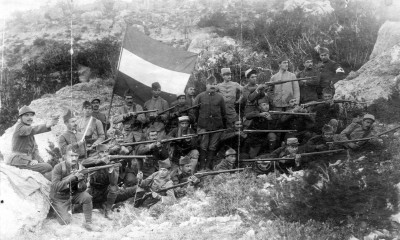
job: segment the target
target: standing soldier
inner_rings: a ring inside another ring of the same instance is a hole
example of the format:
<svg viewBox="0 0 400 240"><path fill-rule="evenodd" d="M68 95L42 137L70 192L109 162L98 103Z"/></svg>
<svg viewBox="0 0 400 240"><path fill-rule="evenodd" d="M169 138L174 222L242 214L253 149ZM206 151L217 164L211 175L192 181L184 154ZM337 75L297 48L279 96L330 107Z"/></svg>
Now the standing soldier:
<svg viewBox="0 0 400 240"><path fill-rule="evenodd" d="M58 141L62 156L66 154L66 150L68 146L73 145L74 147L79 149L79 153L80 157L84 157L86 154L86 150L85 141L86 140L82 139L82 136L77 134L77 125L76 121L77 119L75 118L70 110L68 110L66 114L63 116L64 124L66 125L67 129L61 136L60 134Z"/></svg>
<svg viewBox="0 0 400 240"><path fill-rule="evenodd" d="M235 108L235 104L240 102L242 97L242 96L237 100L236 101L237 92L239 91L241 95L243 87L238 83L230 81L232 77L230 68L222 68L221 70L221 74L224 80L223 82L218 84L217 87L220 93L223 97L225 102L226 114L227 122L227 126L232 126L237 117L237 114Z"/></svg>
<svg viewBox="0 0 400 240"><path fill-rule="evenodd" d="M85 138L86 143L92 147L93 148L96 146L101 142L105 140L105 135L103 125L100 120L96 119L97 118L92 117L92 106L90 102L86 100L83 104L82 108L83 112L83 116L79 119L77 121L77 132L81 134L85 134L84 138Z"/></svg>
<svg viewBox="0 0 400 240"><path fill-rule="evenodd" d="M142 136L142 127L145 122L146 122L146 118L144 114L136 114L136 112L144 111L142 110L144 109L140 105L133 102L133 93L129 90L128 89L125 93L125 105L118 108L117 113L113 118L113 124L117 124L122 123L123 125L127 124L131 124L131 129L135 138L136 142L140 140Z"/></svg>
<svg viewBox="0 0 400 240"><path fill-rule="evenodd" d="M190 85L187 87L186 94L186 102L189 107L192 107L194 105L194 101L196 96L196 89L194 85Z"/></svg>
<svg viewBox="0 0 400 240"><path fill-rule="evenodd" d="M35 140L34 135L43 133L51 131L51 127L55 126L58 122L58 117L49 120L44 124L32 126L33 118L35 113L30 107L24 106L19 110L19 122L16 124L12 139L12 153L7 160L7 164L13 166L23 169L28 169L34 171L39 172L44 175L47 179L51 179L50 175L51 175L52 166L44 161L40 156L38 150L38 146Z"/></svg>
<svg viewBox="0 0 400 240"><path fill-rule="evenodd" d="M344 73L345 73L342 67L336 62L330 59L329 51L327 48L321 47L319 50L319 54L321 61L318 65L317 67L318 69L319 85L317 89L318 94L318 98L322 98L322 94L323 89L327 88L332 89L333 94L335 92L334 85L337 82L344 77Z"/></svg>
<svg viewBox="0 0 400 240"><path fill-rule="evenodd" d="M326 124L327 124L331 125L334 129L334 133L336 133L340 123L339 121L340 115L340 108L339 104L334 102L333 97L333 89L327 88L326 88L322 91L323 93L323 97L324 103L322 104L316 105L312 110L315 114L314 132L315 132L320 135L322 127Z"/></svg>
<svg viewBox="0 0 400 240"><path fill-rule="evenodd" d="M258 89L263 90L256 84L257 78L257 73L256 71L252 69L248 69L245 73L245 79L246 77L248 83L243 88L243 97L241 103L246 106L245 107L245 114L249 112L253 111L257 109L256 103L253 99L249 98L250 94L251 94Z"/></svg>
<svg viewBox="0 0 400 240"><path fill-rule="evenodd" d="M297 81L292 81L294 82L289 82L281 84L274 85L273 94L273 102L274 110L284 111L288 105L289 100L295 98L299 104L300 100L300 94L299 85ZM292 80L296 79L296 75L288 71L289 64L289 60L285 55L278 60L279 66L279 72L272 76L270 82L277 82L287 80Z"/></svg>
<svg viewBox="0 0 400 240"><path fill-rule="evenodd" d="M145 101L144 108L146 110L156 110L159 112L152 112L147 114L149 126L147 127L155 127L158 133L159 133L159 137L161 138L165 136L165 125L168 120L169 113L167 112L164 113L160 115L158 113L168 109L169 105L167 101L163 99L160 95L161 91L161 86L158 82L154 82L153 84L152 82L152 98L146 102Z"/></svg>
<svg viewBox="0 0 400 240"><path fill-rule="evenodd" d="M58 214L57 219L60 224L70 224L71 220L71 216L68 212L68 209L74 204L82 204L83 211L85 219L84 228L90 231L99 231L100 229L96 226L92 225L92 211L93 207L92 200L92 196L87 192L86 177L81 172L74 173L74 171L79 170L79 165L78 161L79 153L78 149L70 145L67 148L64 156L64 160L55 166L52 172L52 179L50 197L54 205L54 209Z"/></svg>
<svg viewBox="0 0 400 240"><path fill-rule="evenodd" d="M91 102L93 110L92 115L94 117L102 122L104 128L104 132L106 133L110 126L109 122L107 119L106 114L100 112L100 104L101 102L99 98L96 98L91 101Z"/></svg>
<svg viewBox="0 0 400 240"><path fill-rule="evenodd" d="M226 126L226 118L225 103L224 99L221 94L216 92L216 80L214 76L210 76L206 81L206 91L201 93L196 97L195 101L195 105L201 104L199 108L197 109L198 113L198 117L197 132L200 133L222 129ZM217 147L221 133L219 132L217 133L207 134L202 136L200 140L200 153L199 157L200 165L200 169L206 169L206 159L209 169L213 169L214 160L216 152ZM208 156L206 157L206 153Z"/></svg>
<svg viewBox="0 0 400 240"><path fill-rule="evenodd" d="M318 100L317 87L318 89L319 84L319 80L317 77L316 79L308 80L304 80L299 82L300 88L300 103L304 103ZM300 72L297 74L297 78L302 78L313 77L317 76L317 72L313 65L313 60L312 56L309 55L305 57L303 62L304 70Z"/></svg>

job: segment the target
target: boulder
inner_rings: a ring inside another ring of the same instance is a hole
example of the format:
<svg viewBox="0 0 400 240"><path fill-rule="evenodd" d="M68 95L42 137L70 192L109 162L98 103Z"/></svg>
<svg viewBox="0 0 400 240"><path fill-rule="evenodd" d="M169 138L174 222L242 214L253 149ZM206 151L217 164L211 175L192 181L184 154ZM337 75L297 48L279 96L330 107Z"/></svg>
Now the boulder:
<svg viewBox="0 0 400 240"><path fill-rule="evenodd" d="M218 37L217 33L208 32L208 30L204 30L206 31L198 33L192 37L192 40L188 48L188 51L196 53L200 53L202 50L206 50L211 52L215 52L227 46L235 46L237 45L235 40L229 37Z"/></svg>
<svg viewBox="0 0 400 240"><path fill-rule="evenodd" d="M48 197L50 189L50 182L39 173L28 170L20 169L0 163L0 197L1 201L0 208L0 236L4 239L12 239L25 232L30 231L34 231L40 228L42 223L46 219L50 206L48 201Z"/></svg>
<svg viewBox="0 0 400 240"><path fill-rule="evenodd" d="M379 31L378 39L370 60L366 63L355 73L350 74L347 78L335 84L336 92L336 98L347 97L358 99L364 99L367 101L372 101L382 97L386 99L395 91L399 91L400 87L400 31L388 37L394 28L400 28L400 23L386 22Z"/></svg>

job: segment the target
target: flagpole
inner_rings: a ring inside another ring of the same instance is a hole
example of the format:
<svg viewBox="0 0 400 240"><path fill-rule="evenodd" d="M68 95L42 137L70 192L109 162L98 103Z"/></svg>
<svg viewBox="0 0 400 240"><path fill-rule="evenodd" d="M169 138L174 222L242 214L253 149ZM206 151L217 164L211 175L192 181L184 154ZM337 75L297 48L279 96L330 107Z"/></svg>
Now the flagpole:
<svg viewBox="0 0 400 240"><path fill-rule="evenodd" d="M123 39L121 44L119 57L117 65L115 77L112 93L111 99L108 112L107 119L111 126L110 118L111 110L114 97L115 91L116 81L118 77L119 72L120 60L122 55L123 47L124 42L128 26L126 26L125 32L122 39ZM106 134L105 134L106 136L108 135Z"/></svg>

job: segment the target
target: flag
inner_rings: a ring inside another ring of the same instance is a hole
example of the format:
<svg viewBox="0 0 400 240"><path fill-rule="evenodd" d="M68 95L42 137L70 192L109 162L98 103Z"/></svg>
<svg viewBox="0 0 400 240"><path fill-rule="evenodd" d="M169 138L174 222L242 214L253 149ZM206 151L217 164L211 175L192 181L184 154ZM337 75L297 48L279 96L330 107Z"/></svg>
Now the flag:
<svg viewBox="0 0 400 240"><path fill-rule="evenodd" d="M176 100L176 94L184 92L187 83L195 64L197 58L197 54L171 47L149 37L132 27L128 27L124 38L116 82L114 86L114 93L123 97L125 90L130 89L134 91L136 103L142 104L151 98L151 84L154 82L160 82L162 93L159 95L169 102Z"/></svg>

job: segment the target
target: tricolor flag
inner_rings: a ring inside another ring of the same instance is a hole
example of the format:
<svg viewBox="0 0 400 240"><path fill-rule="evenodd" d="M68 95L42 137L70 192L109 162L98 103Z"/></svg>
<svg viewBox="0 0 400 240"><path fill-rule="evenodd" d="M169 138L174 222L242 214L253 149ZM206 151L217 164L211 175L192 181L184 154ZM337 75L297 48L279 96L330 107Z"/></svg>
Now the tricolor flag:
<svg viewBox="0 0 400 240"><path fill-rule="evenodd" d="M176 94L184 92L187 83L195 64L197 58L197 54L174 48L162 43L147 36L132 27L128 27L125 36L122 48L116 82L114 88L114 93L123 97L124 92L130 88L135 94L137 103L142 104L151 98L151 84L154 82L159 82L162 90L161 97L170 102L176 100Z"/></svg>

